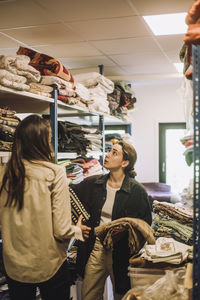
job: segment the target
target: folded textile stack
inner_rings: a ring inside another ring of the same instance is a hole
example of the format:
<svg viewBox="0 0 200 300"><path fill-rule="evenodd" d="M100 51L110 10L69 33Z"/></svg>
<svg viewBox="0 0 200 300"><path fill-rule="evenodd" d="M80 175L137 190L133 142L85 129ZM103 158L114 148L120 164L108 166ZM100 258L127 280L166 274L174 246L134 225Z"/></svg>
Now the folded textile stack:
<svg viewBox="0 0 200 300"><path fill-rule="evenodd" d="M83 168L83 174L84 178L94 175L98 175L103 174L103 170L101 165L99 161L97 159L93 158L78 158L73 161L77 163L77 164Z"/></svg>
<svg viewBox="0 0 200 300"><path fill-rule="evenodd" d="M68 160L70 159L66 160L62 160L58 161L58 164L65 168L66 174L67 179L68 177L69 183L73 183L77 184L83 180L84 179L83 172L83 168L78 164L72 160Z"/></svg>
<svg viewBox="0 0 200 300"><path fill-rule="evenodd" d="M42 96L51 98L51 92L53 91L53 87L46 85L45 85L38 83L31 82L30 85L29 83L30 88L29 92L40 95Z"/></svg>
<svg viewBox="0 0 200 300"><path fill-rule="evenodd" d="M90 73L86 73L78 74L74 75L75 84L77 87L76 91L80 97L86 101L92 101L92 103L89 103L88 106L89 111L94 112L101 112L106 114L110 114L109 104L107 100L107 96L108 94L113 92L114 87L114 83L110 80L102 75L96 72L92 72Z"/></svg>
<svg viewBox="0 0 200 300"><path fill-rule="evenodd" d="M20 121L15 115L16 112L14 111L9 110L1 108L0 109L0 151L10 151L12 150L13 138L15 130Z"/></svg>
<svg viewBox="0 0 200 300"><path fill-rule="evenodd" d="M84 135L86 139L90 141L90 145L87 147L87 151L100 151L98 152L102 151L102 133L101 135L98 129L94 129L83 127L82 128L83 132L85 133Z"/></svg>
<svg viewBox="0 0 200 300"><path fill-rule="evenodd" d="M159 237L156 241L155 245L145 245L144 247L144 251L141 256L144 259L153 262L153 263L166 262L173 264L179 264L186 260L188 256L190 247L189 246L182 243L178 242L172 238Z"/></svg>
<svg viewBox="0 0 200 300"><path fill-rule="evenodd" d="M193 237L193 229L192 225L193 221L193 210L185 207L181 207L175 204L170 203L166 202L159 202L155 200L153 203L153 209L154 213L153 220L153 227L155 232L154 234L156 238L161 237L167 237L172 238L178 241L187 245L191 245Z"/></svg>
<svg viewBox="0 0 200 300"><path fill-rule="evenodd" d="M19 47L17 54L28 58L30 67L36 69L38 73L42 76L40 81L40 85L31 86L31 92L44 96L51 97L50 93L52 92L52 86L56 86L58 90L58 99L69 104L75 104L80 101L74 90L74 81L73 77L69 71L64 66L60 61L52 57L42 53L37 52L31 49L23 47Z"/></svg>
<svg viewBox="0 0 200 300"><path fill-rule="evenodd" d="M29 65L30 59L30 58L24 55L8 56L1 55L0 58L0 82L3 86L19 90L25 91L29 91L30 87L28 84L30 82L39 82L41 77L39 72L36 69Z"/></svg>
<svg viewBox="0 0 200 300"><path fill-rule="evenodd" d="M97 159L92 158L88 158L78 157L78 158L71 160L62 160L58 161L58 164L64 167L65 167L66 173L67 178L71 181L69 182L72 183L76 184L80 182L85 178L89 176L101 174L103 174L103 170L101 165Z"/></svg>
<svg viewBox="0 0 200 300"><path fill-rule="evenodd" d="M84 179L83 172L82 166L81 168L78 164L70 163L68 165L67 164L65 168L66 172L66 175L67 177L70 181L70 183L78 184L80 182Z"/></svg>
<svg viewBox="0 0 200 300"><path fill-rule="evenodd" d="M65 80L62 78L55 76L57 75L51 76L43 75L40 83L43 85L45 85L53 87L53 86L57 88L58 94L58 99L68 104L79 104L80 99L74 89L74 83L70 81Z"/></svg>
<svg viewBox="0 0 200 300"><path fill-rule="evenodd" d="M28 91L32 93L47 97L51 97L51 93L53 90L53 88L46 85L40 84L41 77L40 72L30 65L30 57L25 55L7 56L2 55L0 58L0 84L7 87L23 91Z"/></svg>
<svg viewBox="0 0 200 300"><path fill-rule="evenodd" d="M96 150L101 151L102 148L101 143L102 136L99 134L97 130L90 129L70 122L64 121L59 121L58 124L58 148L59 152L75 152L80 155L85 156L89 150Z"/></svg>
<svg viewBox="0 0 200 300"><path fill-rule="evenodd" d="M108 96L109 106L111 115L112 115L126 119L128 118L128 113L129 111L134 109L134 104L136 100L133 90L131 88L126 82L122 81L116 81L114 84L114 91L110 94Z"/></svg>

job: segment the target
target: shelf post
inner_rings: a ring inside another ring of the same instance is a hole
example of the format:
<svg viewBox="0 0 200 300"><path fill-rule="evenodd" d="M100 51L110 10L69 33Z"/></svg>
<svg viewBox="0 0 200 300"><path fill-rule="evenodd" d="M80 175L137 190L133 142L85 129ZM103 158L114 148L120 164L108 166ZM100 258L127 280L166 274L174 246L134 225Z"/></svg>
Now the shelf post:
<svg viewBox="0 0 200 300"><path fill-rule="evenodd" d="M103 164L105 153L105 134L104 130L105 131L104 116L102 115L100 115L99 118L99 131L101 132L102 136L102 156L100 156L100 162L103 166Z"/></svg>
<svg viewBox="0 0 200 300"><path fill-rule="evenodd" d="M58 130L57 113L57 104L58 94L57 89L55 86L53 92L54 103L51 103L50 106L50 121L52 132L52 145L54 149L55 155L56 160L57 160L58 148Z"/></svg>
<svg viewBox="0 0 200 300"><path fill-rule="evenodd" d="M97 66L99 67L99 73L102 75L104 75L104 65L102 64Z"/></svg>
<svg viewBox="0 0 200 300"><path fill-rule="evenodd" d="M196 46L192 45L193 74L193 100L194 122L194 189L193 202L194 206L193 225L193 283L192 299L195 300L200 299L200 239L200 46Z"/></svg>

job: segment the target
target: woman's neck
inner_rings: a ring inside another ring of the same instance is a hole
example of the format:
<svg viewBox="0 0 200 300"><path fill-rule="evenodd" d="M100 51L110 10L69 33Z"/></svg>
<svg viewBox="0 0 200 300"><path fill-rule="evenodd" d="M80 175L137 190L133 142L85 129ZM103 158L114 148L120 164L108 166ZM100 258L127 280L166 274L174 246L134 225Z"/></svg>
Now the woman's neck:
<svg viewBox="0 0 200 300"><path fill-rule="evenodd" d="M113 187L114 188L120 188L123 182L125 175L123 172L111 172L109 178L107 182L109 186Z"/></svg>

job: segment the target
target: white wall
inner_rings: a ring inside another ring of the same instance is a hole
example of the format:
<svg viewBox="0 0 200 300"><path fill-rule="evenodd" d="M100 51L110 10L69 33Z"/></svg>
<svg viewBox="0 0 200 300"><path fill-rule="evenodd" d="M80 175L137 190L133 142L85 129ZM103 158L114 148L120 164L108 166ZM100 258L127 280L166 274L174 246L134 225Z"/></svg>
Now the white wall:
<svg viewBox="0 0 200 300"><path fill-rule="evenodd" d="M132 88L134 90L137 100L133 114L132 131L134 142L134 146L136 149L138 155L138 159L135 168L137 175L136 179L141 182L159 182L159 159L158 136L158 124L161 122L185 122L184 111L183 105L177 91L180 88L183 78L172 78L170 79L160 79L159 82L154 81L140 82L133 83Z"/></svg>

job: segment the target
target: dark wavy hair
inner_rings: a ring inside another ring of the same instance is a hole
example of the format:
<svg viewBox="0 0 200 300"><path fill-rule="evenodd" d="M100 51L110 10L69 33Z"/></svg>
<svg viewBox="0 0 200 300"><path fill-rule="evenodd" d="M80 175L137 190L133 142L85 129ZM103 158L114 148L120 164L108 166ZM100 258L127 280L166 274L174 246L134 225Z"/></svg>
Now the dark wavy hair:
<svg viewBox="0 0 200 300"><path fill-rule="evenodd" d="M121 144L123 155L123 159L129 161L128 167L127 165L124 170L125 174L127 174L132 177L134 177L138 174L134 171L134 166L136 162L137 158L137 154L135 148L130 144L129 144L122 140L121 139L118 143L120 146Z"/></svg>
<svg viewBox="0 0 200 300"><path fill-rule="evenodd" d="M40 161L55 162L54 153L53 149L50 142L51 132L49 121L37 115L30 115L19 123L14 134L14 139L13 143L11 156L7 164L5 172L0 189L0 196L4 188L8 193L7 200L5 206L10 206L12 205L17 206L20 211L23 207L24 199L25 175L25 167L23 161L23 159L30 161Z"/></svg>

